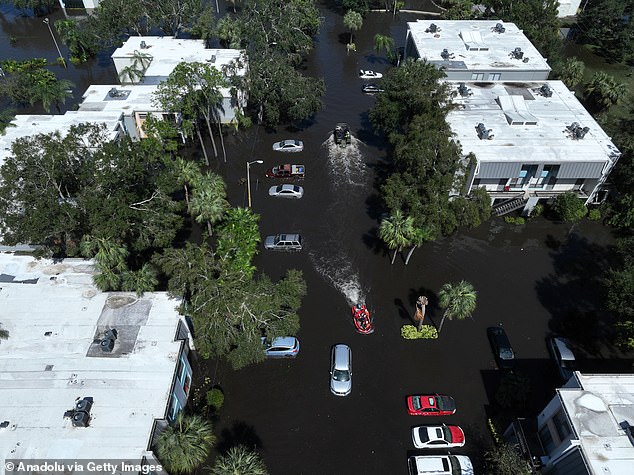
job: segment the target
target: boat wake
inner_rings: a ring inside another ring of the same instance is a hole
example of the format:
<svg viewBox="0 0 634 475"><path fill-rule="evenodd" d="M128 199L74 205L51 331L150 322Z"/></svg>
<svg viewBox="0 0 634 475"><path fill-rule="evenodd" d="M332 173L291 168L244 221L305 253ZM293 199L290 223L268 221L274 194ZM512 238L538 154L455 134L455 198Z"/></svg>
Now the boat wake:
<svg viewBox="0 0 634 475"><path fill-rule="evenodd" d="M329 138L322 143L322 147L326 148L328 153L328 161L333 182L338 185L343 185L364 186L367 173L367 169L361 151L362 142L353 136L351 138L351 143L345 147L337 145L332 134L330 134Z"/></svg>
<svg viewBox="0 0 634 475"><path fill-rule="evenodd" d="M327 257L319 256L311 252L309 255L317 272L333 285L337 290L343 294L346 299L349 306L365 301L366 292L362 289L359 275L353 268L350 260L343 252L332 254Z"/></svg>

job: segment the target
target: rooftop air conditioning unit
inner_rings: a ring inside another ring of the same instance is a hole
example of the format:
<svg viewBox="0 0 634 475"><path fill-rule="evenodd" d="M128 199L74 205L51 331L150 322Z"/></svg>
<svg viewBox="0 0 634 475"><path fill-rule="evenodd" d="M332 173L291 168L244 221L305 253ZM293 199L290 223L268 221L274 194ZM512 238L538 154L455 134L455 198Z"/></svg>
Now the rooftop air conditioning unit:
<svg viewBox="0 0 634 475"><path fill-rule="evenodd" d="M502 23L497 23L493 29L494 32L500 33L500 34L505 32L505 29Z"/></svg>
<svg viewBox="0 0 634 475"><path fill-rule="evenodd" d="M441 53L441 58L445 60L449 60L452 56L449 52L448 49L443 49Z"/></svg>
<svg viewBox="0 0 634 475"><path fill-rule="evenodd" d="M511 56L515 59L522 59L524 54L519 46L512 51Z"/></svg>
<svg viewBox="0 0 634 475"><path fill-rule="evenodd" d="M79 411L81 411L89 413L93 404L93 401L91 397L85 397L85 398L77 400L75 404L75 411L81 412Z"/></svg>
<svg viewBox="0 0 634 475"><path fill-rule="evenodd" d="M435 33L439 30L438 29L437 25L431 23L429 27L426 31L426 32L431 33Z"/></svg>
<svg viewBox="0 0 634 475"><path fill-rule="evenodd" d="M88 412L82 411L79 411L75 412L72 418L72 423L73 427L88 427L89 423L90 415Z"/></svg>
<svg viewBox="0 0 634 475"><path fill-rule="evenodd" d="M543 84L540 88L539 92L544 96L547 97L551 97L553 93L553 92L549 85L547 84Z"/></svg>
<svg viewBox="0 0 634 475"><path fill-rule="evenodd" d="M111 329L106 331L103 338L100 343L100 346L103 352L111 352L114 348L115 342L118 334L116 329Z"/></svg>
<svg viewBox="0 0 634 475"><path fill-rule="evenodd" d="M140 44L140 48L143 49L147 49L147 45L145 41L141 41Z"/></svg>
<svg viewBox="0 0 634 475"><path fill-rule="evenodd" d="M459 83L458 90L459 94L463 97L466 97L472 94L470 89L468 88L464 82L460 82L462 83Z"/></svg>

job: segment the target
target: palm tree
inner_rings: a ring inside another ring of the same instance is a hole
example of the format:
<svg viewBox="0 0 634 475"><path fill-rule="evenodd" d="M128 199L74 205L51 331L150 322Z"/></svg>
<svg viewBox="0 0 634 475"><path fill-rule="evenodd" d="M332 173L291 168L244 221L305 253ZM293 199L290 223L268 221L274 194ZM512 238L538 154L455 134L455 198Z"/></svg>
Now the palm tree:
<svg viewBox="0 0 634 475"><path fill-rule="evenodd" d="M465 281L461 281L457 284L447 283L443 285L439 293L439 306L445 310L439 329L439 333L441 331L445 318L449 318L451 320L455 318L461 320L470 316L476 308L476 303L477 293L471 284Z"/></svg>
<svg viewBox="0 0 634 475"><path fill-rule="evenodd" d="M617 83L615 79L611 76L602 71L594 74L585 89L586 95L590 101L594 103L602 111L606 110L611 106L620 103L627 93L627 86L621 83Z"/></svg>
<svg viewBox="0 0 634 475"><path fill-rule="evenodd" d="M211 470L211 475L268 475L267 469L263 462L257 453L243 446L238 446L230 449L226 455L222 455L217 458L215 463Z"/></svg>
<svg viewBox="0 0 634 475"><path fill-rule="evenodd" d="M200 465L206 459L215 440L211 423L196 415L186 416L181 411L173 423L164 430L158 437L155 448L159 459L169 473L190 473Z"/></svg>
<svg viewBox="0 0 634 475"><path fill-rule="evenodd" d="M126 291L134 291L140 297L146 292L150 292L154 290L158 284L158 273L155 267L151 264L145 263L139 271L127 271L123 273L122 280L122 289Z"/></svg>
<svg viewBox="0 0 634 475"><path fill-rule="evenodd" d="M200 169L197 163L189 160L185 160L181 158L177 158L175 162L178 183L183 185L188 212L190 211L189 190L188 185L201 180L202 176Z"/></svg>
<svg viewBox="0 0 634 475"><path fill-rule="evenodd" d="M344 25L348 28L350 32L350 36L348 45L354 45L353 38L353 32L361 29L363 23L363 19L360 13L355 11L351 10L345 14L343 19Z"/></svg>
<svg viewBox="0 0 634 475"><path fill-rule="evenodd" d="M563 81L568 88L573 90L583 79L585 64L581 61L573 57L566 60L561 67L558 73L558 78Z"/></svg>
<svg viewBox="0 0 634 475"><path fill-rule="evenodd" d="M1 327L2 324L0 323L0 340L7 340L9 337L10 336L9 331L6 330Z"/></svg>
<svg viewBox="0 0 634 475"><path fill-rule="evenodd" d="M404 216L399 209L394 214L382 220L379 227L379 237L387 246L390 250L394 250L394 254L391 263L393 264L395 260L396 254L400 252L402 248L411 244L411 238L414 229L413 218Z"/></svg>
<svg viewBox="0 0 634 475"><path fill-rule="evenodd" d="M7 127L14 127L17 126L11 122L15 119L15 110L10 108L0 110L0 134L4 135Z"/></svg>
<svg viewBox="0 0 634 475"><path fill-rule="evenodd" d="M435 235L431 228L426 227L424 228L414 228L410 236L410 244L412 247L406 256L405 265L407 265L415 249L421 246L423 243L434 239Z"/></svg>
<svg viewBox="0 0 634 475"><path fill-rule="evenodd" d="M113 240L108 238L99 238L89 235L84 235L80 243L80 253L86 258L94 257L95 262L101 270L107 269L116 270L122 272L127 270L126 260L129 254L125 245L120 244Z"/></svg>
<svg viewBox="0 0 634 475"><path fill-rule="evenodd" d="M200 223L207 222L209 236L212 236L212 224L220 220L229 204L226 200L225 184L220 176L212 173L209 173L204 175L195 183L190 202L190 213L195 216L196 222Z"/></svg>
<svg viewBox="0 0 634 475"><path fill-rule="evenodd" d="M71 81L60 79L56 79L51 81L40 82L35 85L36 94L33 95L31 101L31 105L34 105L37 101L41 101L44 108L47 112L50 110L51 106L55 105L58 111L61 112L60 103L64 103L68 97L72 97L72 89L74 85Z"/></svg>
<svg viewBox="0 0 634 475"><path fill-rule="evenodd" d="M377 53L379 53L383 50L387 51L386 52L386 56L392 61L394 55L393 52L395 42L392 37L384 35L376 34L374 37L374 48Z"/></svg>

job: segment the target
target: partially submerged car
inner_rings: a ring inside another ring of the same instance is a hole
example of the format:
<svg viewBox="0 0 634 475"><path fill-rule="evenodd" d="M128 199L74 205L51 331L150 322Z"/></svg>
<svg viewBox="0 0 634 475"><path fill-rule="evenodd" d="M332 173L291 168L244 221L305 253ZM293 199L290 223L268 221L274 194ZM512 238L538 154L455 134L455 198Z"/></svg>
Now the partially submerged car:
<svg viewBox="0 0 634 475"><path fill-rule="evenodd" d="M515 355L507 335L504 329L501 325L487 328L487 332L493 351L495 358L500 369L513 369L515 362Z"/></svg>
<svg viewBox="0 0 634 475"><path fill-rule="evenodd" d="M295 337L286 336L288 337L280 337L274 338L270 344L267 341L266 337L260 337L263 344L266 357L271 358L293 358L298 355L300 348L299 340Z"/></svg>
<svg viewBox="0 0 634 475"><path fill-rule="evenodd" d="M274 151L289 152L301 152L303 149L303 142L299 140L291 139L286 139L288 140L283 140L279 142L274 143L272 147Z"/></svg>
<svg viewBox="0 0 634 475"><path fill-rule="evenodd" d="M570 348L570 343L565 338L559 337L552 337L548 339L548 347L552 356L555 361L558 370L561 377L564 382L567 382L573 374L576 367L576 360L574 354Z"/></svg>
<svg viewBox="0 0 634 475"><path fill-rule="evenodd" d="M333 394L337 396L346 396L351 393L352 385L352 353L350 347L344 344L337 344L332 347L331 352L330 379L330 389Z"/></svg>
<svg viewBox="0 0 634 475"><path fill-rule="evenodd" d="M344 147L347 145L351 144L351 136L348 124L346 123L337 123L333 132L335 141L336 144Z"/></svg>
<svg viewBox="0 0 634 475"><path fill-rule="evenodd" d="M372 94L384 92L385 91L378 86L379 85L373 84L364 84L362 87L362 92L366 94Z"/></svg>
<svg viewBox="0 0 634 475"><path fill-rule="evenodd" d="M465 443L465 438L463 430L459 426L442 424L442 425L419 426L412 428L412 437L413 443L416 448L441 448L462 447Z"/></svg>
<svg viewBox="0 0 634 475"><path fill-rule="evenodd" d="M266 171L265 176L269 178L294 178L303 179L305 176L305 165L287 164L281 164L277 165Z"/></svg>
<svg viewBox="0 0 634 475"><path fill-rule="evenodd" d="M408 458L408 463L410 475L474 475L473 465L469 457L460 455L443 455L441 456L413 456Z"/></svg>
<svg viewBox="0 0 634 475"><path fill-rule="evenodd" d="M384 76L382 74L371 70L360 70L359 74L359 78L364 79L380 79Z"/></svg>
<svg viewBox="0 0 634 475"><path fill-rule="evenodd" d="M456 406L453 398L449 396L436 394L431 394L429 395L412 395L407 397L407 407L409 415L432 416L438 416L451 415L456 412Z"/></svg>
<svg viewBox="0 0 634 475"><path fill-rule="evenodd" d="M267 235L264 241L265 249L273 250L294 251L298 251L303 248L301 234L292 234L287 234Z"/></svg>
<svg viewBox="0 0 634 475"><path fill-rule="evenodd" d="M304 192L303 187L297 185L287 184L275 186L270 187L269 192L269 196L275 197L301 199Z"/></svg>

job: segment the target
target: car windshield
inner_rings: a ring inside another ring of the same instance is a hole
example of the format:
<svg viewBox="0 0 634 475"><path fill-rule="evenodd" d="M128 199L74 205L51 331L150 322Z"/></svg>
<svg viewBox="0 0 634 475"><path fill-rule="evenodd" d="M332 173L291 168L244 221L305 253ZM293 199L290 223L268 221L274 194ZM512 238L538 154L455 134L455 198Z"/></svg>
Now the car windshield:
<svg viewBox="0 0 634 475"><path fill-rule="evenodd" d="M451 455L449 455L449 460L451 464L451 474L454 475L461 475L462 473L460 463L456 457Z"/></svg>
<svg viewBox="0 0 634 475"><path fill-rule="evenodd" d="M333 372L333 380L345 382L350 380L350 375L349 371L345 370L339 370L335 369Z"/></svg>
<svg viewBox="0 0 634 475"><path fill-rule="evenodd" d="M413 396L412 399L412 405L415 410L417 410L421 409L420 396Z"/></svg>
<svg viewBox="0 0 634 475"><path fill-rule="evenodd" d="M426 427L422 427L418 428L418 435L420 440L424 443L429 441L428 431Z"/></svg>
<svg viewBox="0 0 634 475"><path fill-rule="evenodd" d="M509 348L501 348L500 351L500 358L505 360L509 360L514 358L514 354L512 350Z"/></svg>
<svg viewBox="0 0 634 475"><path fill-rule="evenodd" d="M451 432L447 426L443 426L442 429L442 436L438 435L443 439L449 442L452 442L452 439Z"/></svg>
<svg viewBox="0 0 634 475"><path fill-rule="evenodd" d="M436 398L436 402L439 409L444 410L453 410L454 408L452 403L449 397L445 396L439 396Z"/></svg>

